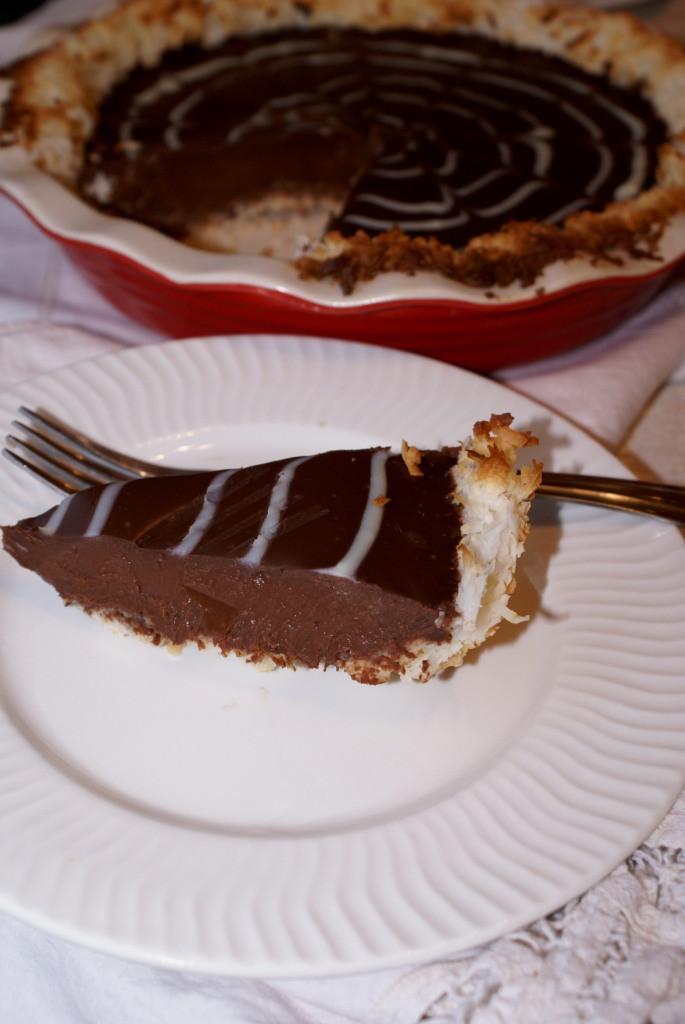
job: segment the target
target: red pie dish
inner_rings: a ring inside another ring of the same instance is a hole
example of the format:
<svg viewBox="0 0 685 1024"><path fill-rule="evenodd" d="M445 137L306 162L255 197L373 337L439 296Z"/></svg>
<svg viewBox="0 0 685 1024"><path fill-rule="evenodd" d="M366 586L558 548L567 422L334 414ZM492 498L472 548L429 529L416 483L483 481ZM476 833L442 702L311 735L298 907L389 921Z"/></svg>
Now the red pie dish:
<svg viewBox="0 0 685 1024"><path fill-rule="evenodd" d="M51 236L102 295L131 317L172 337L235 333L277 333L336 337L407 349L483 372L545 357L583 344L614 328L644 306L667 281L685 253L685 57L676 45L625 14L477 0L393 4L310 0L306 3L220 0L210 7L187 0L127 0L7 69L0 153L0 188ZM231 116L216 129L218 108Z"/></svg>

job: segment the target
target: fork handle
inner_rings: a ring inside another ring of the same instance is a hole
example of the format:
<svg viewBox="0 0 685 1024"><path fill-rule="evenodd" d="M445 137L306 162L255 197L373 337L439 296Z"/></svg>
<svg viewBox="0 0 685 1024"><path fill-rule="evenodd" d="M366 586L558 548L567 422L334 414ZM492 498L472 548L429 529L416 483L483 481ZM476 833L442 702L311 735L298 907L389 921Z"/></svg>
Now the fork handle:
<svg viewBox="0 0 685 1024"><path fill-rule="evenodd" d="M535 496L548 497L651 515L685 526L685 487L637 480L544 471Z"/></svg>

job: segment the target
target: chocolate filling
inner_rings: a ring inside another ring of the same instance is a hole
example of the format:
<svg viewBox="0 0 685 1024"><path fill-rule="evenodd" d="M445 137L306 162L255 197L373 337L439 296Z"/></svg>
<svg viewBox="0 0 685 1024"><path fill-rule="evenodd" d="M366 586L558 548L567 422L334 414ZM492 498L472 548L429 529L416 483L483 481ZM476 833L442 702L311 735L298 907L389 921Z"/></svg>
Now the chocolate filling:
<svg viewBox="0 0 685 1024"><path fill-rule="evenodd" d="M600 210L611 200L631 198L653 184L657 150L667 136L665 127L640 91L622 89L559 58L470 35L428 35L415 31L288 30L252 38L235 38L212 50L189 46L167 53L158 68L134 70L103 102L99 124L88 148L79 190L108 211L136 219L180 238L213 213L229 217L240 203L274 195L335 197L340 207L329 225L348 237L360 229L373 236L396 226L411 237L430 236L459 249L476 235L496 231L510 220L533 220L558 225L577 210Z"/></svg>
<svg viewBox="0 0 685 1024"><path fill-rule="evenodd" d="M363 657L391 669L416 639L436 644L448 640L459 578L455 552L461 535L459 506L452 500L454 453L424 452L420 476L411 475L401 456L379 449L333 452L242 469L153 478L98 487L74 495L46 513L3 529L4 548L20 563L51 583L65 600L121 621L156 641L214 643L224 652L236 651L258 659L266 653L282 664L339 665ZM360 671L354 677L373 682L373 672Z"/></svg>

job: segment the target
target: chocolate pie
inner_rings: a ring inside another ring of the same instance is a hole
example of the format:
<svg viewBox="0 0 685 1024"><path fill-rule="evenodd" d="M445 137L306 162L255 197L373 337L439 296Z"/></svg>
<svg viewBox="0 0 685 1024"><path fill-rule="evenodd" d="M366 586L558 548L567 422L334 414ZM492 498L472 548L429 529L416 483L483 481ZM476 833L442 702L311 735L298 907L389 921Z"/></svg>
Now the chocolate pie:
<svg viewBox="0 0 685 1024"><path fill-rule="evenodd" d="M303 278L335 278L346 291L382 272L430 270L478 288L533 282L549 264L579 256L595 261L624 261L634 256L659 258L662 231L685 207L685 56L675 43L653 33L629 15L495 0L359 0L343 3L338 0L125 0L110 12L66 33L47 49L15 66L4 124L5 140L26 147L39 165L103 211L142 222L189 245L218 251L265 255L294 262Z"/></svg>
<svg viewBox="0 0 685 1024"><path fill-rule="evenodd" d="M43 514L3 528L4 548L20 563L54 586L63 599L158 644L209 646L265 666L336 667L363 683L382 683L394 675L425 681L442 669L460 664L467 651L492 635L502 618L517 619L508 606L516 563L527 534L529 503L540 477L540 464L515 469L517 451L535 441L512 427L507 414L476 425L472 441L460 448L422 452L405 444L401 452L379 449L329 452L234 470L200 472L114 483L79 492Z"/></svg>

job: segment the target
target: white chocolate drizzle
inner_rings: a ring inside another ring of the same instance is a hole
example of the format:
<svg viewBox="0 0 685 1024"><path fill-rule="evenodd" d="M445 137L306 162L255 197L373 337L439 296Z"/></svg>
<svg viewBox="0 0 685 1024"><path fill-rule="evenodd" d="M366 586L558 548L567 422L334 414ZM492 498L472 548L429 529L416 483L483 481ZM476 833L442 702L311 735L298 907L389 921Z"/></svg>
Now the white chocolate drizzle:
<svg viewBox="0 0 685 1024"><path fill-rule="evenodd" d="M94 537L102 533L116 501L122 489L128 481L124 480L107 485L103 488L97 501L92 511L89 523L83 534L84 537ZM74 495L63 500L61 504L56 507L47 521L42 527L42 531L47 534L55 534L64 520L68 512Z"/></svg>
<svg viewBox="0 0 685 1024"><path fill-rule="evenodd" d="M273 131L296 138L298 132L328 134L349 123L363 123L369 112L391 142L368 163L355 194L335 225L345 232L359 227L379 233L395 225L410 234L431 233L459 247L475 232L515 218L561 224L569 214L603 198L626 199L640 192L648 182L650 167L646 122L587 82L556 66L519 75L511 59L469 51L456 37L446 45L374 35L352 42L323 40L315 34L297 33L292 37L267 40L238 54L231 53L167 72L132 99L118 138L127 145L136 139L138 128L156 120L154 105L167 96L174 98L161 131L165 145L174 153L192 147L195 114L203 120L216 78L230 82L247 67L274 77L274 91L283 72L298 73L284 91L267 94L212 142L218 148L239 145L251 134ZM584 151L592 155L573 188L559 182L557 165L564 157L555 151L555 143L564 146L569 124ZM494 151L473 178L463 155L485 148ZM623 167L607 144L620 132ZM549 122L552 110L558 127ZM525 171L518 162L523 151Z"/></svg>
<svg viewBox="0 0 685 1024"><path fill-rule="evenodd" d="M52 535L56 533L64 519L71 503L71 498L65 498L60 504L56 506L46 523L41 527L41 531L48 535Z"/></svg>
<svg viewBox="0 0 685 1024"><path fill-rule="evenodd" d="M386 465L391 452L387 450L377 450L371 458L369 488L366 504L357 533L349 549L336 565L318 571L325 574L350 578L355 577L364 559L371 548L379 533L384 515L384 503L377 500L386 496L387 482Z"/></svg>
<svg viewBox="0 0 685 1024"><path fill-rule="evenodd" d="M215 517L217 508L221 498L226 481L237 471L233 469L228 469L215 475L207 488L201 509L185 536L176 546L171 549L173 553L183 556L190 554L198 545L205 536Z"/></svg>
<svg viewBox="0 0 685 1024"><path fill-rule="evenodd" d="M113 508L120 493L127 481L121 481L121 482L109 485L103 489L94 509L90 522L84 533L84 537L91 537L98 536L102 533Z"/></svg>
<svg viewBox="0 0 685 1024"><path fill-rule="evenodd" d="M271 493L270 502L259 533L243 559L246 563L256 565L260 563L269 544L276 534L280 525L282 514L287 504L291 484L296 470L308 457L304 456L290 461L279 473Z"/></svg>

